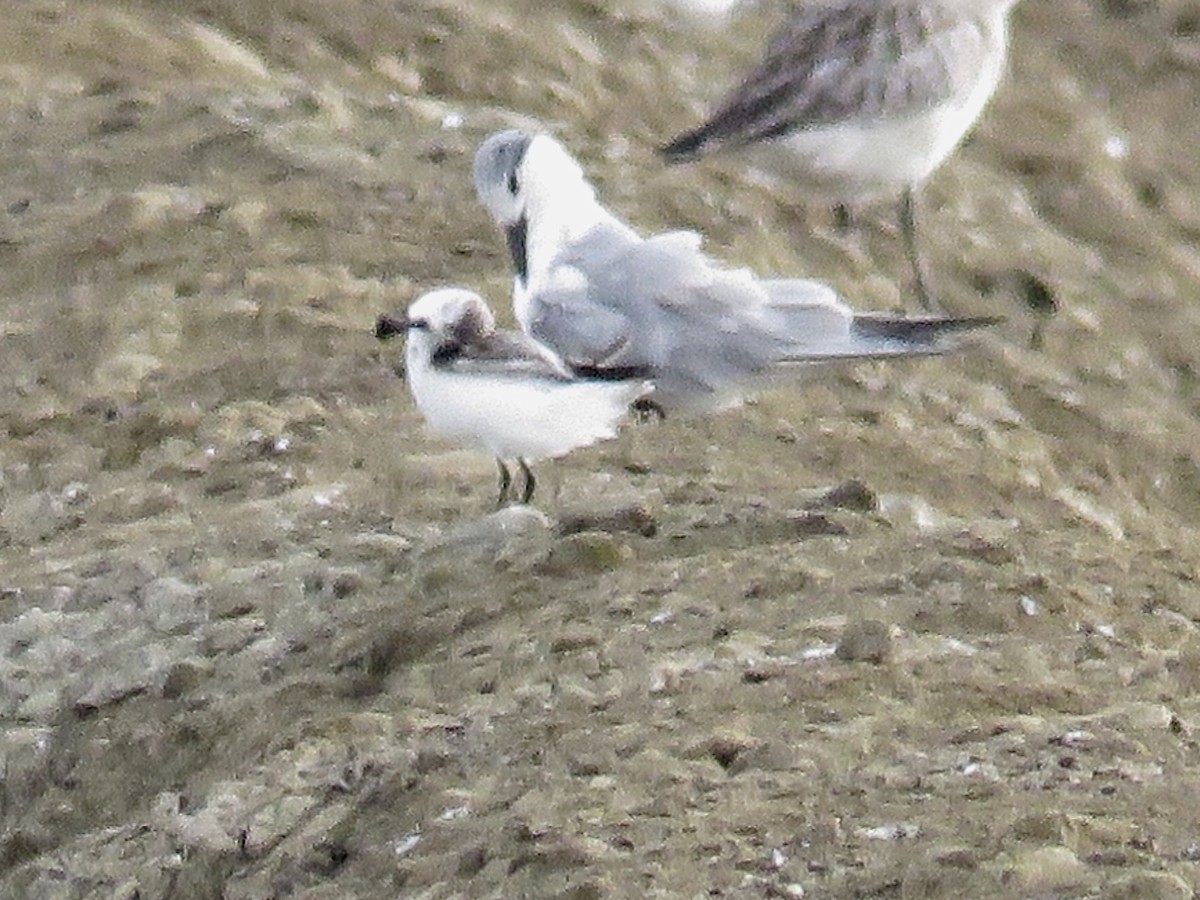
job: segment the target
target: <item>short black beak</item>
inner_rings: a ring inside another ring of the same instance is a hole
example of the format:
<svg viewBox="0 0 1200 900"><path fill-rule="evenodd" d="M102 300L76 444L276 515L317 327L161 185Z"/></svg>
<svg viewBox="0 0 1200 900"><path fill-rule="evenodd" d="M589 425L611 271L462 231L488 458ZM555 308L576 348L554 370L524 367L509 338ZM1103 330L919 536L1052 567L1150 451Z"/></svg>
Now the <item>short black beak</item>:
<svg viewBox="0 0 1200 900"><path fill-rule="evenodd" d="M507 242L515 272L522 284L528 283L528 249L527 245L528 233L528 219L523 213L518 220L505 228Z"/></svg>
<svg viewBox="0 0 1200 900"><path fill-rule="evenodd" d="M384 341L405 333L410 325L406 316L394 317L382 315L377 320L375 328L375 336L379 341Z"/></svg>

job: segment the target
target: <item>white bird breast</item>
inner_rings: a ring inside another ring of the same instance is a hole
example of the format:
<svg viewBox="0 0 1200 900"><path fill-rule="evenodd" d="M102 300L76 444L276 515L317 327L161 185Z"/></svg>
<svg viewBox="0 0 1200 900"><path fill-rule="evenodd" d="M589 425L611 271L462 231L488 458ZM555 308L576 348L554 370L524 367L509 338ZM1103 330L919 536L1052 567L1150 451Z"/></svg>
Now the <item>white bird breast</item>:
<svg viewBox="0 0 1200 900"><path fill-rule="evenodd" d="M618 422L646 386L637 383L588 381L562 382L518 376L498 376L458 373L430 366L427 357L409 362L408 378L410 389L432 432L465 447L483 450L499 458L520 457L530 461L556 457L615 435Z"/></svg>

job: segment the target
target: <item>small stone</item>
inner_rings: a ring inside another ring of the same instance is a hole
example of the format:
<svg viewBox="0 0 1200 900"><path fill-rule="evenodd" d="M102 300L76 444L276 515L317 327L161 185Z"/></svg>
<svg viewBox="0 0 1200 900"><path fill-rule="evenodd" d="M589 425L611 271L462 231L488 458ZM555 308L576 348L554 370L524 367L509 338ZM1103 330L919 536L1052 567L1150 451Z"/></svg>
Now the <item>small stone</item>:
<svg viewBox="0 0 1200 900"><path fill-rule="evenodd" d="M743 735L727 733L714 736L706 745L707 752L723 769L730 771L741 756L757 746L755 740Z"/></svg>
<svg viewBox="0 0 1200 900"><path fill-rule="evenodd" d="M1200 637L1193 636L1180 647L1177 662L1173 669L1175 676L1179 683L1181 689L1188 694L1200 692Z"/></svg>
<svg viewBox="0 0 1200 900"><path fill-rule="evenodd" d="M1129 733L1139 731L1163 731L1169 729L1175 717L1169 707L1159 703L1136 701L1132 701L1112 706L1089 718L1096 720L1122 733Z"/></svg>
<svg viewBox="0 0 1200 900"><path fill-rule="evenodd" d="M810 504L810 508L843 509L862 512L873 512L878 509L879 503L876 493L862 481L852 479L828 490Z"/></svg>
<svg viewBox="0 0 1200 900"><path fill-rule="evenodd" d="M1188 900L1194 895L1190 886L1179 876L1165 872L1142 872L1118 880L1105 888L1101 896L1105 900Z"/></svg>
<svg viewBox="0 0 1200 900"><path fill-rule="evenodd" d="M199 651L208 657L237 653L253 643L266 628L266 622L259 618L244 617L243 618L219 621L209 624L204 630L199 645Z"/></svg>
<svg viewBox="0 0 1200 900"><path fill-rule="evenodd" d="M966 847L948 848L935 856L936 864L949 868L972 870L978 868L979 862L975 851Z"/></svg>
<svg viewBox="0 0 1200 900"><path fill-rule="evenodd" d="M460 572L480 564L517 564L537 558L538 554L544 553L551 534L551 521L541 512L530 506L518 505L507 507L454 529L420 552L419 560L422 570Z"/></svg>
<svg viewBox="0 0 1200 900"><path fill-rule="evenodd" d="M900 900L954 900L969 896L988 896L984 885L991 879L981 878L980 873L961 868L932 864L923 861L909 867L903 876L900 891ZM999 886L993 882L991 894L1000 894Z"/></svg>
<svg viewBox="0 0 1200 900"><path fill-rule="evenodd" d="M585 648L598 646L600 642L599 636L589 631L568 631L555 638L550 645L550 651L555 654L564 654L580 650Z"/></svg>
<svg viewBox="0 0 1200 900"><path fill-rule="evenodd" d="M154 580L144 587L142 593L142 605L152 628L164 634L186 634L206 619L206 610L202 600L201 589L170 576Z"/></svg>
<svg viewBox="0 0 1200 900"><path fill-rule="evenodd" d="M590 531L570 535L555 542L538 568L543 573L563 576L604 572L615 568L632 556L632 550L628 545L618 541L611 535L604 532Z"/></svg>
<svg viewBox="0 0 1200 900"><path fill-rule="evenodd" d="M1011 835L1018 840L1044 842L1061 840L1065 825L1063 817L1059 814L1049 813L1032 813L1019 818L1011 827Z"/></svg>
<svg viewBox="0 0 1200 900"><path fill-rule="evenodd" d="M489 857L486 847L482 845L477 845L465 851L459 858L457 873L459 877L470 878L483 869L487 864Z"/></svg>
<svg viewBox="0 0 1200 900"><path fill-rule="evenodd" d="M68 527L74 522L81 521L77 512L71 511L67 502L59 494L42 491L8 501L0 512L0 527L18 541L30 544L45 540L61 529Z"/></svg>
<svg viewBox="0 0 1200 900"><path fill-rule="evenodd" d="M1002 874L1002 882L1026 895L1048 894L1084 885L1090 879L1087 868L1068 847L1051 846L1020 850L1012 855L1011 861Z"/></svg>
<svg viewBox="0 0 1200 900"><path fill-rule="evenodd" d="M87 690L74 702L74 709L78 715L85 716L105 707L145 692L149 686L150 678L148 674L129 671L102 674L90 683Z"/></svg>
<svg viewBox="0 0 1200 900"><path fill-rule="evenodd" d="M214 668L212 664L204 660L184 660L173 665L168 671L162 690L163 699L176 699L189 693L201 684L208 677L212 674Z"/></svg>
<svg viewBox="0 0 1200 900"><path fill-rule="evenodd" d="M561 535L568 535L588 531L598 531L610 533L624 532L638 534L645 537L654 537L658 532L658 523L652 513L643 506L635 505L604 513L583 513L565 516L559 521L558 530Z"/></svg>
<svg viewBox="0 0 1200 900"><path fill-rule="evenodd" d="M788 515L788 524L795 537L827 536L843 536L849 533L845 526L820 513L801 513Z"/></svg>
<svg viewBox="0 0 1200 900"><path fill-rule="evenodd" d="M868 619L847 624L835 649L835 655L838 659L849 662L870 662L876 664L884 663L890 654L891 646L890 629L886 624L877 620Z"/></svg>
<svg viewBox="0 0 1200 900"><path fill-rule="evenodd" d="M946 550L953 555L975 560L995 566L1008 564L1016 561L1016 554L1004 537L979 534L969 530L961 531L949 544Z"/></svg>
<svg viewBox="0 0 1200 900"><path fill-rule="evenodd" d="M856 829L856 834L864 839L879 841L896 841L915 838L919 836L921 832L920 827L914 823L898 822Z"/></svg>
<svg viewBox="0 0 1200 900"><path fill-rule="evenodd" d="M753 744L738 752L733 760L726 768L732 776L748 770L756 770L768 772L784 772L794 769L797 764L796 752L792 746L783 742L771 740L765 740Z"/></svg>

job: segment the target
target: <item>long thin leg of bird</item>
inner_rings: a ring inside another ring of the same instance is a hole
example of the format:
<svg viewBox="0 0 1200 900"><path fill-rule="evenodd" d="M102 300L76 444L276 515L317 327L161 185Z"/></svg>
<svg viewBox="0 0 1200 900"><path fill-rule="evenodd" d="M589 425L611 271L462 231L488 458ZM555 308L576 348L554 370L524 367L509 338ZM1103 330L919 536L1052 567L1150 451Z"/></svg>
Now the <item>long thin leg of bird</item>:
<svg viewBox="0 0 1200 900"><path fill-rule="evenodd" d="M497 504L497 508L503 508L507 499L512 480L511 474L509 470L501 459L497 459L497 463L499 471L499 496Z"/></svg>
<svg viewBox="0 0 1200 900"><path fill-rule="evenodd" d="M940 304L934 299L928 289L924 262L920 255L916 238L915 207L915 198L913 188L909 186L902 191L898 212L898 218L906 256L912 269L913 277L913 286L919 303L924 310L936 313L941 312Z"/></svg>
<svg viewBox="0 0 1200 900"><path fill-rule="evenodd" d="M533 496L536 486L536 480L531 470L523 458L518 458L517 461L524 475L525 480L525 484L521 502L525 504L529 504Z"/></svg>

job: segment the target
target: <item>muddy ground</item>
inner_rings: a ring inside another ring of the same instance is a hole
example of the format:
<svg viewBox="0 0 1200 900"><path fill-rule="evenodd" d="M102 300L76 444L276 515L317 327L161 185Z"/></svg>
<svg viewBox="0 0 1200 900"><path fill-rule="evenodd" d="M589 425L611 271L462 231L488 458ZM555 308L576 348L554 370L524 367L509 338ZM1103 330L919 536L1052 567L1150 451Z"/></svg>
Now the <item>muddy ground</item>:
<svg viewBox="0 0 1200 900"><path fill-rule="evenodd" d="M509 284L503 242L474 200L468 176L473 146L494 127L525 122L552 129L578 154L610 204L640 228L698 227L718 257L765 272L822 276L864 310L904 307L903 265L886 207L869 209L850 233L796 192L748 184L736 157L665 171L652 149L691 122L756 48L778 12L753 9L726 28L700 28L643 0L459 3L5 0L0 45L0 775L0 896L16 898L769 897L1189 897L1200 883L1200 351L1200 3L1028 0L1016 11L1010 76L973 137L924 191L922 235L945 306L1007 321L953 358L843 368L714 419L631 426L619 440L543 466L538 510L493 514L493 463L427 438L397 372L399 349L375 344L372 321L438 284L469 284L503 307Z"/></svg>

